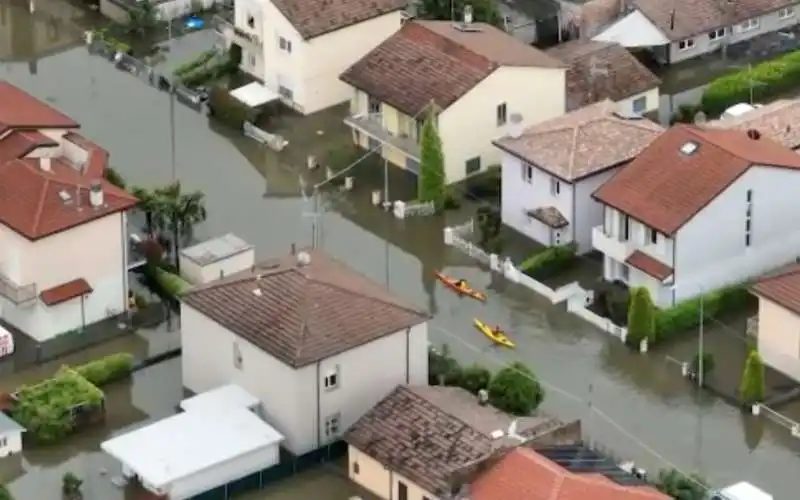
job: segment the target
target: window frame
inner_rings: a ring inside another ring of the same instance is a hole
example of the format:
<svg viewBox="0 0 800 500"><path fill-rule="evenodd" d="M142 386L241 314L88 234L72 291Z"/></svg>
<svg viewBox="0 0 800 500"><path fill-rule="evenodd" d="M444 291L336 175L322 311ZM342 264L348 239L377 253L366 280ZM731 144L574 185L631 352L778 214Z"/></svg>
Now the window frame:
<svg viewBox="0 0 800 500"><path fill-rule="evenodd" d="M466 176L472 175L481 171L482 167L481 160L481 156L476 156L465 161L465 170ZM471 165L476 165L477 163L477 168L471 168Z"/></svg>
<svg viewBox="0 0 800 500"><path fill-rule="evenodd" d="M791 7L786 7L779 10L778 13L778 19L780 20L784 20L789 19L795 16L795 12L793 7L789 6Z"/></svg>
<svg viewBox="0 0 800 500"><path fill-rule="evenodd" d="M506 125L508 121L507 103L503 102L497 106L496 111L496 118L497 126L500 127Z"/></svg>
<svg viewBox="0 0 800 500"><path fill-rule="evenodd" d="M559 179L555 177L551 177L550 180L550 194L553 196L559 196L561 193L560 185L560 181Z"/></svg>
<svg viewBox="0 0 800 500"><path fill-rule="evenodd" d="M647 108L647 96L640 96L632 101L632 109L633 113L638 114L642 114L646 112ZM637 103L641 103L641 110L637 110Z"/></svg>
<svg viewBox="0 0 800 500"><path fill-rule="evenodd" d="M680 51L684 51L689 50L695 47L695 42L694 38L689 38L681 40L678 43L678 50Z"/></svg>
<svg viewBox="0 0 800 500"><path fill-rule="evenodd" d="M727 27L722 27L724 28L719 28L708 33L709 40L712 42L718 41L727 36Z"/></svg>
<svg viewBox="0 0 800 500"><path fill-rule="evenodd" d="M738 25L740 33L748 32L752 31L760 27L760 19L757 17L753 17L742 22Z"/></svg>

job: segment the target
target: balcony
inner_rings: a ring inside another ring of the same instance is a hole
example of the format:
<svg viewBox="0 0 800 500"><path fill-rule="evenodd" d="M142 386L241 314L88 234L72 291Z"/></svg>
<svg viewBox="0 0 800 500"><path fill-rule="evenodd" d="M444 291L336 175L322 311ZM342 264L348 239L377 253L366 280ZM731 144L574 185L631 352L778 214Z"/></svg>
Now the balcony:
<svg viewBox="0 0 800 500"><path fill-rule="evenodd" d="M386 129L383 124L383 118L381 114L357 114L345 118L344 123L352 128L361 132L383 144L390 146L402 152L418 162L420 158L420 148L416 139L406 134L396 134Z"/></svg>
<svg viewBox="0 0 800 500"><path fill-rule="evenodd" d="M255 48L261 50L262 46L262 41L259 36L248 32L236 26L231 19L218 15L213 17L212 23L214 30L226 40L244 47Z"/></svg>
<svg viewBox="0 0 800 500"><path fill-rule="evenodd" d="M603 225L592 228L592 244L595 249L619 262L625 262L634 250L634 245L629 241L622 241L617 237L606 234Z"/></svg>
<svg viewBox="0 0 800 500"><path fill-rule="evenodd" d="M37 289L35 284L30 284L20 285L4 274L0 274L0 295L10 300L14 303L19 305L36 299L37 297Z"/></svg>

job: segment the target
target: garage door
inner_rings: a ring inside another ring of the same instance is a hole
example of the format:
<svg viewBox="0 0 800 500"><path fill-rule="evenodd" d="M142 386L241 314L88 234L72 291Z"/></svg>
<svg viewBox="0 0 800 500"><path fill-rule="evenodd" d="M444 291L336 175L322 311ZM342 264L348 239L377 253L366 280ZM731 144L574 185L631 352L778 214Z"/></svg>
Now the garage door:
<svg viewBox="0 0 800 500"><path fill-rule="evenodd" d="M416 174L420 173L419 172L419 162L414 159L407 157L406 160L406 169L413 172Z"/></svg>

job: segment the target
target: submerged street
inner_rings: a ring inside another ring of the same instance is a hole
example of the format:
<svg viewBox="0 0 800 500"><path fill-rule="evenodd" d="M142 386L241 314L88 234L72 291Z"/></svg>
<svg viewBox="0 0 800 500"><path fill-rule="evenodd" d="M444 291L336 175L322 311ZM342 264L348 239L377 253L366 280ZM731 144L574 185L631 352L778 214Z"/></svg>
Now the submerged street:
<svg viewBox="0 0 800 500"><path fill-rule="evenodd" d="M742 480L751 481L780 499L796 498L800 443L782 427L745 415L726 403L696 392L679 375L679 366L664 361L666 352L634 353L610 337L531 292L491 276L466 257L443 245L442 230L446 221L439 218L397 220L368 203L371 188L358 183L354 192L327 196L327 212L318 218L324 250L392 289L396 294L435 313L429 340L435 344L447 343L458 360L495 366L519 359L529 365L547 386L544 410L562 419L581 418L588 438L653 472L672 463L685 472L699 470L717 487ZM312 230L311 203L302 198L298 178L301 172L310 186L313 177L305 169L307 155L320 155L347 142L350 136L341 125L343 110L335 110L307 119L287 116L271 129L290 141L280 156L235 133L210 124L207 118L182 105L175 104L175 170L171 164L169 97L79 46L38 60L36 74L31 73L28 62L0 62L0 79L5 79L65 112L81 123L84 135L111 151L111 164L133 185L156 186L178 178L186 189L205 192L208 221L198 230L199 239L232 232L254 245L260 258L288 252L291 244L310 245ZM10 485L19 498L45 498L36 494L73 467L105 468L96 437L72 438L64 447L24 453L22 472ZM168 414L181 397L179 359L139 372L129 387L119 389L131 411L119 416L122 425ZM490 291L487 304L462 299L434 283L433 271L440 269ZM506 327L519 347L513 351L494 348L471 326L474 317ZM215 35L204 31L175 41L166 65L206 48ZM728 333L712 325L706 337L709 344L732 342ZM694 339L671 350L691 357ZM800 402L782 411L800 421ZM113 499L90 485L87 498ZM465 212L446 215L450 222L464 221ZM11 388L17 380L2 380L0 384ZM112 395L108 406L114 411L117 396ZM96 480L109 489L108 477ZM381 187L382 171L373 176ZM267 498L267 491L252 499Z"/></svg>

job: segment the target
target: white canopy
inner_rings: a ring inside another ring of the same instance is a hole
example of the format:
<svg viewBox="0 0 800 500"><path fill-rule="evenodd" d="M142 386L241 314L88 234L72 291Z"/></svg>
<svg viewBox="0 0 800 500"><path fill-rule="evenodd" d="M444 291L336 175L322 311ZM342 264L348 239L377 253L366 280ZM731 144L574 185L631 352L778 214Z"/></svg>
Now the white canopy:
<svg viewBox="0 0 800 500"><path fill-rule="evenodd" d="M231 95L246 105L254 108L275 100L279 99L279 95L265 87L264 85L258 82L252 82L244 86L236 89L231 92Z"/></svg>
<svg viewBox="0 0 800 500"><path fill-rule="evenodd" d="M654 25L650 20L639 11L635 10L626 16L610 25L592 39L596 41L615 42L627 48L646 47L651 47L665 45L670 43L670 41L659 28Z"/></svg>
<svg viewBox="0 0 800 500"><path fill-rule="evenodd" d="M252 409L260 403L258 399L239 386L234 384L229 384L199 394L184 400L180 403L180 407L185 411L225 411L238 408Z"/></svg>

